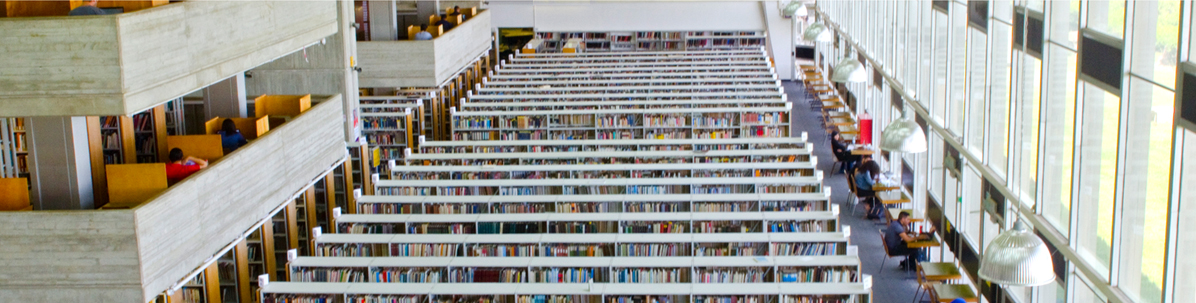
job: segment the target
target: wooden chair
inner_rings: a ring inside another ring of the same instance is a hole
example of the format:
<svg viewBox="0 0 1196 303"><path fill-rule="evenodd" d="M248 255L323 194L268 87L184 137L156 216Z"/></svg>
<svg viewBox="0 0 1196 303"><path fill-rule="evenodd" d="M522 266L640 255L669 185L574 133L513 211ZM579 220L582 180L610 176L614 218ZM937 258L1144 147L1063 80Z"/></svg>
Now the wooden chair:
<svg viewBox="0 0 1196 303"><path fill-rule="evenodd" d="M916 303L923 293L924 292L928 294L933 292L933 286L942 283L937 281L930 281L926 280L924 273L922 270L922 265L918 264L916 273L916 277L918 285L915 294L913 301L910 303ZM937 303L937 293L932 298L931 303Z"/></svg>
<svg viewBox="0 0 1196 303"><path fill-rule="evenodd" d="M883 269L884 265L888 259L896 257L901 257L906 258L909 256L901 255L895 256L891 254L887 245L886 237L885 233L885 229L878 229L881 241L881 245L884 249L885 254L882 258L882 264L878 271L878 275ZM931 302L936 302L935 300Z"/></svg>
<svg viewBox="0 0 1196 303"><path fill-rule="evenodd" d="M857 191L856 185L854 179L855 173L852 171L846 171L845 175L847 179L849 187L849 194L848 198L852 205L852 215L855 215L859 205L859 198L856 193Z"/></svg>

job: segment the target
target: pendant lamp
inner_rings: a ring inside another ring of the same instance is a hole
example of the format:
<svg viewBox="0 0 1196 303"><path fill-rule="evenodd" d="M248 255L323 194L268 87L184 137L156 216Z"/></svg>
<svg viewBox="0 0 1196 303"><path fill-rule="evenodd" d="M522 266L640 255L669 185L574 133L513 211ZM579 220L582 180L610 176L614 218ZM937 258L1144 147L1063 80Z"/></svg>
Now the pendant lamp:
<svg viewBox="0 0 1196 303"><path fill-rule="evenodd" d="M805 5L805 4L799 1L790 1L784 8L782 12L784 16L789 17L804 17L808 16L808 10Z"/></svg>
<svg viewBox="0 0 1196 303"><path fill-rule="evenodd" d="M892 122L884 128L880 142L879 148L883 150L893 152L916 153L926 152L928 146L927 139L921 126L911 119L903 115L904 116Z"/></svg>
<svg viewBox="0 0 1196 303"><path fill-rule="evenodd" d="M824 23L820 22L815 22L807 27L803 34L803 39L808 41L821 42L832 42L834 39L834 37L830 31L826 27Z"/></svg>
<svg viewBox="0 0 1196 303"><path fill-rule="evenodd" d="M865 82L868 76L866 71L862 64L854 59L855 57L853 54L846 57L833 67L831 80L834 82L843 83L848 82L852 83Z"/></svg>
<svg viewBox="0 0 1196 303"><path fill-rule="evenodd" d="M1012 228L1003 232L989 243L983 254L978 275L984 279L993 283L1011 286L1038 286L1047 284L1056 280L1053 261L1050 253L1042 240L1022 223L1020 218Z"/></svg>
<svg viewBox="0 0 1196 303"><path fill-rule="evenodd" d="M1011 286L1025 286L1030 287L1048 284L1056 280L1052 257L1044 242L1022 222L1020 215L1020 207L1016 207L1017 220L1012 228L1001 233L987 245L981 259L979 273L981 278L994 283ZM1021 51L1025 51L1026 47L1023 43ZM1026 91L1022 87L1021 94Z"/></svg>

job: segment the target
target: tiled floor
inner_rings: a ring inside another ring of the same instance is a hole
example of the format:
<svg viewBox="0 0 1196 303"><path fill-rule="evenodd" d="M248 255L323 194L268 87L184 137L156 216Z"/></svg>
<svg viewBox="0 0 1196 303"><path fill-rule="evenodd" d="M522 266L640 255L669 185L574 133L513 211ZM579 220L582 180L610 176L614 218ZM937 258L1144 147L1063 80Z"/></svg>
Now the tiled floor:
<svg viewBox="0 0 1196 303"><path fill-rule="evenodd" d="M898 264L902 258L890 259L880 268L884 251L881 245L878 230L885 226L863 218L863 207L861 206L856 214L852 214L852 205L847 201L849 191L846 179L843 174L829 174L834 160L825 133L819 122L820 114L810 109L803 96L804 92L799 83L786 80L783 84L789 100L794 101L792 112L792 130L795 135L799 135L803 131L808 133L807 142L814 144L814 153L819 159L818 168L826 174L824 185L832 188L832 201L840 206L841 212L840 219L843 226L850 226L852 231L851 244L858 246L863 272L873 276L873 303L884 303L912 302L917 285L913 276L899 269ZM926 297L922 296L921 300L926 301Z"/></svg>

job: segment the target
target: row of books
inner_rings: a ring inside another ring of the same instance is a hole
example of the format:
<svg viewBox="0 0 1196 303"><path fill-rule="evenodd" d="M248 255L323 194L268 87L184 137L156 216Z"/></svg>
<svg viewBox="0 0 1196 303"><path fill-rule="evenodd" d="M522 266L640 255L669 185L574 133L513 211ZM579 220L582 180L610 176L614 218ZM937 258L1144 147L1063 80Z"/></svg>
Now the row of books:
<svg viewBox="0 0 1196 303"><path fill-rule="evenodd" d="M689 255L689 251L690 245L686 244L670 243L622 243L617 245L616 252L619 256L685 256Z"/></svg>
<svg viewBox="0 0 1196 303"><path fill-rule="evenodd" d="M373 132L364 134L370 146L389 145L407 145L407 135L401 132Z"/></svg>
<svg viewBox="0 0 1196 303"><path fill-rule="evenodd" d="M797 154L793 155L766 155L744 156L706 156L694 157L694 163L759 163L782 162L806 162L810 161L810 155L806 154Z"/></svg>
<svg viewBox="0 0 1196 303"><path fill-rule="evenodd" d="M689 270L676 268L671 269L659 268L628 268L626 269L616 270L612 282L619 283L685 283L689 281Z"/></svg>
<svg viewBox="0 0 1196 303"><path fill-rule="evenodd" d="M564 145L525 145L491 146L427 146L419 148L419 153L436 154L461 153L486 153L537 152L602 151L662 151L685 150L740 150L801 149L805 147L804 141L794 143L764 143L742 144L628 144L610 145L606 144Z"/></svg>
<svg viewBox="0 0 1196 303"><path fill-rule="evenodd" d="M519 295L510 300L505 296L501 295L489 296L450 296L438 295L432 300L423 295L350 295L347 303L429 303L433 301L437 303L597 303L601 302L608 303L690 303L688 296L653 296L649 295L633 296L544 295ZM805 295L785 295L775 299L770 296L753 296L693 296L692 303L863 303L863 297L840 295L827 295L823 296ZM307 294L267 294L263 303L332 303L339 302L339 296L331 295Z"/></svg>
<svg viewBox="0 0 1196 303"><path fill-rule="evenodd" d="M438 201L433 204L392 204L367 202L359 205L359 210L363 213L371 214L376 213L545 213L553 212L558 213L630 212L690 212L690 202L498 202L498 204L471 204L471 202L460 202L460 204L442 204ZM771 212L824 211L822 205L817 202L803 201L729 201L727 202L694 202L694 210L698 212L753 212L758 211Z"/></svg>
<svg viewBox="0 0 1196 303"><path fill-rule="evenodd" d="M379 257L391 255L388 244L369 243L371 244L361 243L317 243L314 256L341 257Z"/></svg>
<svg viewBox="0 0 1196 303"><path fill-rule="evenodd" d="M342 223L338 225L338 232L343 233L355 233L378 234L385 234L398 233L404 230L402 223Z"/></svg>
<svg viewBox="0 0 1196 303"><path fill-rule="evenodd" d="M826 222L814 220L807 221L799 221L777 222L768 222L768 232L776 233L779 232L822 232L825 228Z"/></svg>
<svg viewBox="0 0 1196 303"><path fill-rule="evenodd" d="M374 280L370 282L393 283L440 283L449 282L445 268L381 268L373 272Z"/></svg>
<svg viewBox="0 0 1196 303"><path fill-rule="evenodd" d="M765 282L765 278L768 273L768 269L754 268L742 268L738 269L710 269L698 270L694 273L696 282L701 283L761 283Z"/></svg>
<svg viewBox="0 0 1196 303"><path fill-rule="evenodd" d="M782 269L779 275L782 282L805 283L813 282L836 283L858 282L857 271L849 267L843 267L839 268L833 267L808 267L810 268L790 269Z"/></svg>
<svg viewBox="0 0 1196 303"><path fill-rule="evenodd" d="M768 252L768 243L700 243L695 246L695 255L700 256L760 256Z"/></svg>
<svg viewBox="0 0 1196 303"><path fill-rule="evenodd" d="M751 222L739 221L708 221L704 222L693 222L694 233L735 233L758 232L758 226L752 226Z"/></svg>
<svg viewBox="0 0 1196 303"><path fill-rule="evenodd" d="M837 253L838 243L774 243L772 255L783 256L805 256L828 255L836 255Z"/></svg>
<svg viewBox="0 0 1196 303"><path fill-rule="evenodd" d="M291 272L290 281L301 282L367 282L367 273L364 269L358 268L293 268Z"/></svg>
<svg viewBox="0 0 1196 303"><path fill-rule="evenodd" d="M383 129L388 130L405 130L406 126L406 118L401 116L385 117L377 117L372 116L368 117L360 117L362 126L366 131Z"/></svg>
<svg viewBox="0 0 1196 303"><path fill-rule="evenodd" d="M459 166L482 165L536 165L589 164L656 164L679 163L760 163L809 161L809 155L758 155L756 156L691 156L643 157L600 157L553 159L531 159L509 158L475 160L471 159L453 159L419 160L420 166Z"/></svg>
<svg viewBox="0 0 1196 303"><path fill-rule="evenodd" d="M688 231L689 224L682 222L673 222L669 221L663 222L655 222L651 223L647 222L638 222L629 222L622 227L623 233L687 233Z"/></svg>
<svg viewBox="0 0 1196 303"><path fill-rule="evenodd" d="M500 244L486 245L471 245L467 251L469 257L517 257L538 256L537 250L540 248L535 244Z"/></svg>

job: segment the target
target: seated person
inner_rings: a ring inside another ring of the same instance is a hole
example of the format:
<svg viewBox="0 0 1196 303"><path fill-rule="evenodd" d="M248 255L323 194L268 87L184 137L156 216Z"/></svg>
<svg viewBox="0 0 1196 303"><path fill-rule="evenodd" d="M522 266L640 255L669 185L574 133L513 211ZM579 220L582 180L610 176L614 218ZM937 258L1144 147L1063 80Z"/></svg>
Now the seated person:
<svg viewBox="0 0 1196 303"><path fill-rule="evenodd" d="M907 231L906 227L909 226L912 220L910 213L904 211L899 214L898 219L890 223L885 234L885 244L892 255L904 255L908 258L900 264L903 269L915 269L918 261L925 261L926 256L923 249L908 248L907 243L920 240L925 240L930 238L930 234L935 232L935 228L931 226L926 234L919 234Z"/></svg>
<svg viewBox="0 0 1196 303"><path fill-rule="evenodd" d="M222 123L222 129L217 133L221 135L222 143L222 149L226 155L248 143L246 140L236 127L234 121L230 119L225 119Z"/></svg>
<svg viewBox="0 0 1196 303"><path fill-rule="evenodd" d="M880 219L878 213L880 208L873 189L880 174L880 166L869 156L864 156L861 164L856 168L855 181L857 191L856 195L865 201L865 207L868 219Z"/></svg>
<svg viewBox="0 0 1196 303"><path fill-rule="evenodd" d="M447 20L447 15L443 14L440 14L440 20L433 24L433 26L438 26L436 25L442 26L442 29L446 32L452 29L453 28L453 24Z"/></svg>
<svg viewBox="0 0 1196 303"><path fill-rule="evenodd" d="M432 40L433 38L432 34L431 33L427 31L428 25L426 24L421 24L420 27L420 32L416 33L413 39L416 40Z"/></svg>
<svg viewBox="0 0 1196 303"><path fill-rule="evenodd" d="M843 163L840 169L839 173L844 173L852 170L856 164L860 160L860 156L856 155L852 155L850 150L848 149L848 145L842 141L840 133L838 131L834 131L831 136L832 151L836 158Z"/></svg>
<svg viewBox="0 0 1196 303"><path fill-rule="evenodd" d="M186 178L199 170L208 166L208 161L189 156L185 157L181 149L175 147L169 151L169 159L171 162L166 164L166 173L168 180L168 184L172 185Z"/></svg>
<svg viewBox="0 0 1196 303"><path fill-rule="evenodd" d="M454 17L461 14L460 11L460 7L455 5L452 12L448 14L450 17Z"/></svg>
<svg viewBox="0 0 1196 303"><path fill-rule="evenodd" d="M68 16L77 16L100 15L104 15L107 13L105 11L97 7L98 0L89 0L84 3L68 12Z"/></svg>

